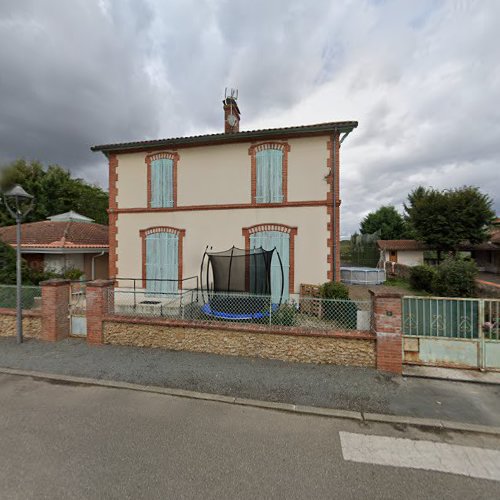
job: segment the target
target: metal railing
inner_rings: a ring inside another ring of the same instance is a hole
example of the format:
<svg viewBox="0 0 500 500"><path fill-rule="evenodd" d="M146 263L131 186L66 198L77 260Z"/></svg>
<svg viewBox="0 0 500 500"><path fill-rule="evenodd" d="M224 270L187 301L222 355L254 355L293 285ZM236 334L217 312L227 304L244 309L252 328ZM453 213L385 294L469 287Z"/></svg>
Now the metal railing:
<svg viewBox="0 0 500 500"><path fill-rule="evenodd" d="M483 315L484 322L482 324L485 339L489 340L500 341L500 300L493 300L483 299L483 307L480 309Z"/></svg>
<svg viewBox="0 0 500 500"><path fill-rule="evenodd" d="M408 336L425 337L439 337L471 340L478 339L483 332L486 339L500 341L500 300L490 299L466 298L416 297L404 297L402 307L403 334Z"/></svg>
<svg viewBox="0 0 500 500"><path fill-rule="evenodd" d="M33 286L23 285L21 290L22 308L26 310L31 309L36 309L41 307L41 288L38 286ZM16 308L16 285L0 285L0 308Z"/></svg>
<svg viewBox="0 0 500 500"><path fill-rule="evenodd" d="M228 323L269 325L275 328L296 327L309 330L371 330L371 301L335 300L308 297L297 297L275 304L269 295L260 295L232 293L211 293L202 295L197 289L182 290L176 293L151 293L143 289L127 290L120 288L109 291L110 306L115 314L120 315L150 318L165 318L194 321L202 323Z"/></svg>
<svg viewBox="0 0 500 500"><path fill-rule="evenodd" d="M119 290L125 292L129 292L133 293L134 302L134 306L137 305L136 297L144 294L153 295L158 294L174 296L181 294L183 290L189 290L198 289L199 285L199 276L190 276L182 279L160 279L138 278L116 277L115 281Z"/></svg>

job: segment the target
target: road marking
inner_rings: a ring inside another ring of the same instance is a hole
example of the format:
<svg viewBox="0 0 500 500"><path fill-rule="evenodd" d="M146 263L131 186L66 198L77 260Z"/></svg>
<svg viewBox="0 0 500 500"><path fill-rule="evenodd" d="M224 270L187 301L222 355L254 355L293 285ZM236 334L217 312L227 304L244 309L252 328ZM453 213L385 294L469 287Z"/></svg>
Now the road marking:
<svg viewBox="0 0 500 500"><path fill-rule="evenodd" d="M500 451L428 441L411 440L411 439L359 434L346 432L339 432L344 460L364 463L444 472L478 478L500 481Z"/></svg>

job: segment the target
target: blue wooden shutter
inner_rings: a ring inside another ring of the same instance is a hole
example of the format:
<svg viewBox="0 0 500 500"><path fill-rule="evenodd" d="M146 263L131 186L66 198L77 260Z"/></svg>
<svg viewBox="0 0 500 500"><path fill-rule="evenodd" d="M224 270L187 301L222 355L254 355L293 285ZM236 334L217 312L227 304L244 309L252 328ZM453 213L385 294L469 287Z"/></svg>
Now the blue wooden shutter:
<svg viewBox="0 0 500 500"><path fill-rule="evenodd" d="M283 162L283 151L275 149L270 149L268 152L268 158L270 183L270 202L275 203L281 203L283 200L282 186Z"/></svg>
<svg viewBox="0 0 500 500"><path fill-rule="evenodd" d="M163 158L161 159L153 160L151 163L151 207L173 207L173 159Z"/></svg>
<svg viewBox="0 0 500 500"><path fill-rule="evenodd" d="M283 300L288 300L289 294L290 244L289 234L277 231L263 231L250 235L250 248L256 248L261 247L266 250L271 250L275 248L280 255L283 267ZM273 302L278 302L281 294L282 279L279 259L275 251L271 265L271 292Z"/></svg>
<svg viewBox="0 0 500 500"><path fill-rule="evenodd" d="M161 207L161 195L162 173L162 167L161 160L153 160L151 163L151 187L150 185L151 193L151 207Z"/></svg>
<svg viewBox="0 0 500 500"><path fill-rule="evenodd" d="M269 187L269 179L267 165L267 150L263 150L256 153L256 203L265 203L269 202L270 198Z"/></svg>
<svg viewBox="0 0 500 500"><path fill-rule="evenodd" d="M256 153L256 203L279 203L283 201L283 193L282 189L283 175L283 151L278 149L265 149Z"/></svg>
<svg viewBox="0 0 500 500"><path fill-rule="evenodd" d="M174 293L178 291L178 235L172 233L160 232L151 234L146 237L146 278L149 280L173 280L171 281L146 281L146 288L149 293Z"/></svg>

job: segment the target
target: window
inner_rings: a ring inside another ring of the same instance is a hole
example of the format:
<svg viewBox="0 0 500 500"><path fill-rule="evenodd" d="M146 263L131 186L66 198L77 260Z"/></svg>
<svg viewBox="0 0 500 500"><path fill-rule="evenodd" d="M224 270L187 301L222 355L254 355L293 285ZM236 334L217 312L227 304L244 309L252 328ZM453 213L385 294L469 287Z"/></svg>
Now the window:
<svg viewBox="0 0 500 500"><path fill-rule="evenodd" d="M159 158L151 161L150 188L151 191L150 206L154 208L167 207L174 207L174 185L173 172L174 160L170 158Z"/></svg>
<svg viewBox="0 0 500 500"><path fill-rule="evenodd" d="M149 292L159 292L166 293L177 292L178 288L178 235L170 233L161 232L151 234L146 237L146 290ZM157 280L169 280L167 281L155 281Z"/></svg>
<svg viewBox="0 0 500 500"><path fill-rule="evenodd" d="M283 191L283 149L262 149L256 153L256 203L280 203L284 200Z"/></svg>
<svg viewBox="0 0 500 500"><path fill-rule="evenodd" d="M290 235L286 233L278 231L262 231L250 235L250 248L252 249L261 247L265 250L271 250L276 249L271 262L271 294L273 302L278 302L281 296L282 285L283 287L283 299L288 299L289 295L289 280L290 258ZM283 269L283 278L281 270L280 258ZM278 257L276 252L280 253ZM252 272L249 276L252 277Z"/></svg>
<svg viewBox="0 0 500 500"><path fill-rule="evenodd" d="M177 293L179 289L182 289L182 244L185 230L164 226L159 227L154 227L140 231L142 242L143 264L143 286L148 293Z"/></svg>
<svg viewBox="0 0 500 500"><path fill-rule="evenodd" d="M244 228L242 228L242 233L245 239L245 248L248 250L259 247L269 250L276 248L283 266L283 299L288 299L290 293L294 293L294 258L295 238L297 234L297 228L281 224L273 223L266 223ZM279 299L281 292L282 281L280 260L275 253L271 265L271 291L273 299ZM249 278L251 280L251 272Z"/></svg>

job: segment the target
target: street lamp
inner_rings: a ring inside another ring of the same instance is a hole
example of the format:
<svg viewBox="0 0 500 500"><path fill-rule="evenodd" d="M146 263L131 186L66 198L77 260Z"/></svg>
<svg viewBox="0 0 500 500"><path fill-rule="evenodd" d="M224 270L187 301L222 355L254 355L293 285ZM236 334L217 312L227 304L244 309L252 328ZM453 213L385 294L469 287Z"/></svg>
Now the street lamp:
<svg viewBox="0 0 500 500"><path fill-rule="evenodd" d="M16 185L11 189L4 193L4 201L7 209L11 216L15 219L17 227L17 236L16 240L17 246L16 251L17 255L16 266L16 291L17 299L16 303L17 309L16 315L17 333L17 344L23 343L22 318L22 296L21 257L21 222L32 209L34 202L34 197L26 192L20 185Z"/></svg>

